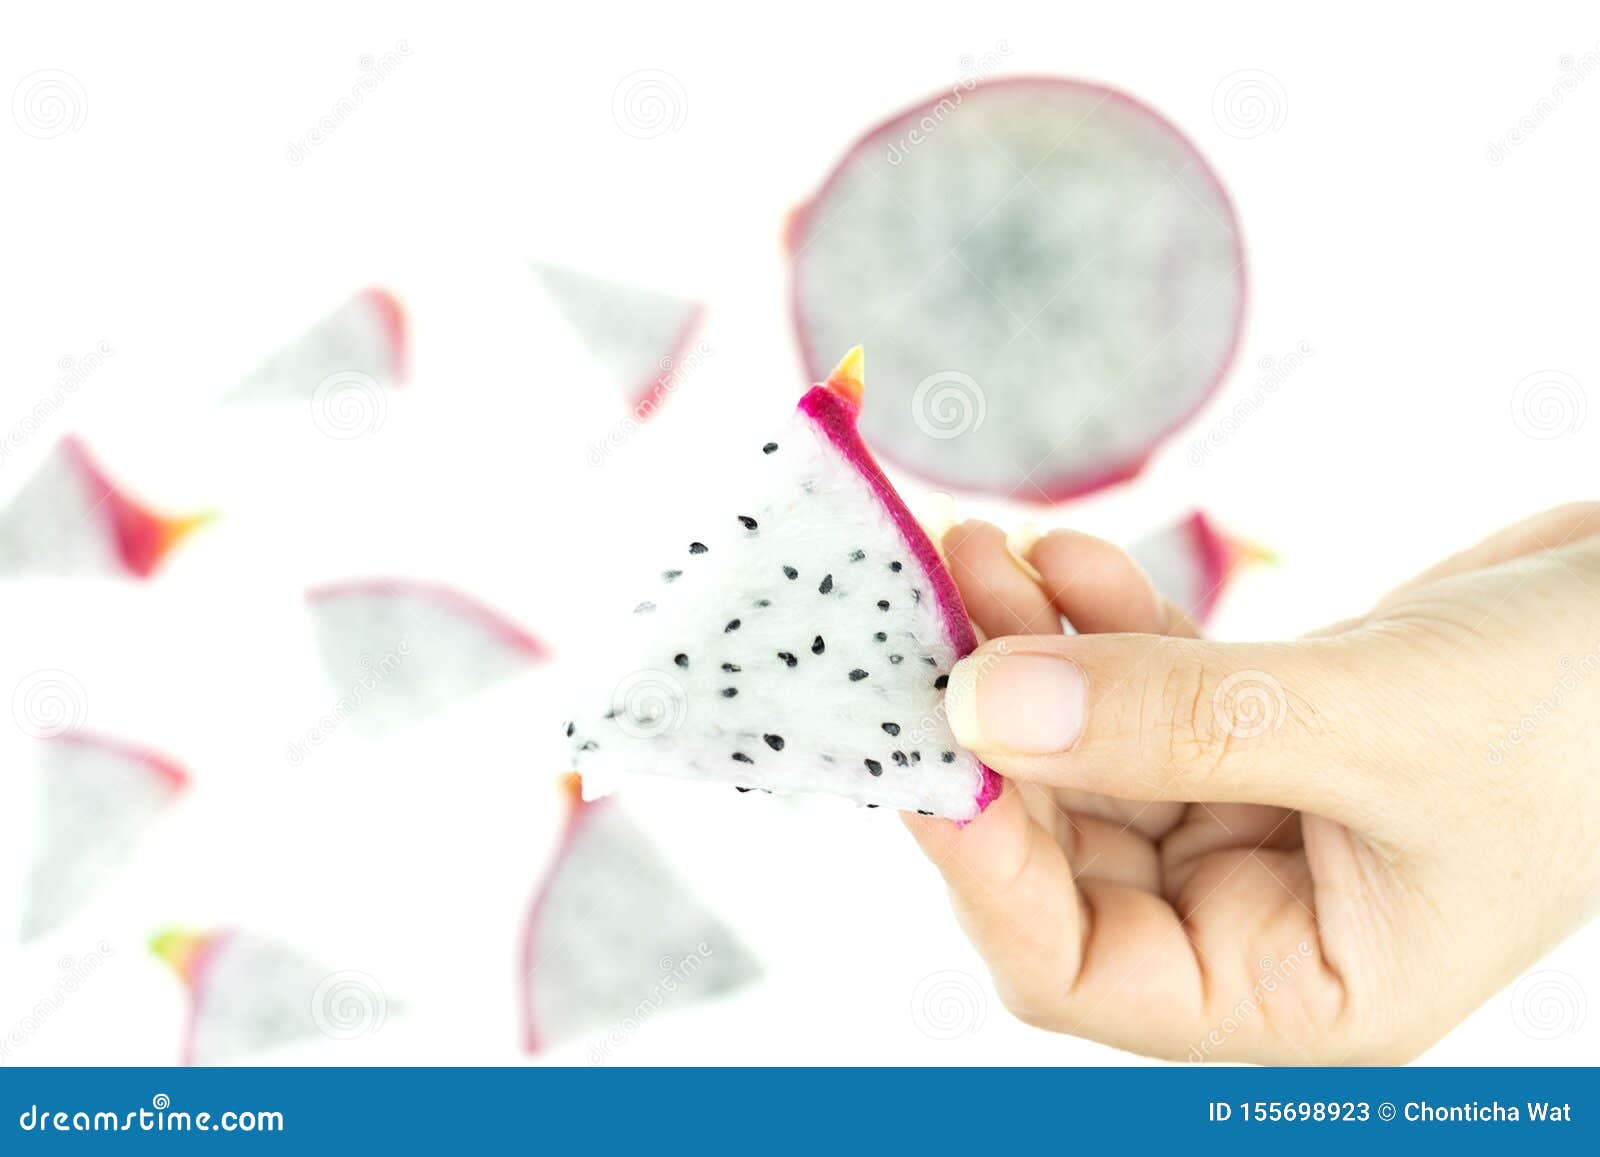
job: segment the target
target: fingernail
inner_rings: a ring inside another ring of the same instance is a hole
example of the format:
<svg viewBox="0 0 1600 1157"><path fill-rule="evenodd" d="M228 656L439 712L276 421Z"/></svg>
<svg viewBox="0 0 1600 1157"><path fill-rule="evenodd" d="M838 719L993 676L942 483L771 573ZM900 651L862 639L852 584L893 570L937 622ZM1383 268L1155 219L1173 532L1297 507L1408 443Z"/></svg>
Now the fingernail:
<svg viewBox="0 0 1600 1157"><path fill-rule="evenodd" d="M1029 555L1032 549L1043 537L1043 532L1034 523L1025 523L1006 536L1006 547L1013 560L1026 576L1036 583L1043 582L1042 575L1029 559Z"/></svg>
<svg viewBox="0 0 1600 1157"><path fill-rule="evenodd" d="M1049 655L981 653L960 661L951 672L945 703L947 720L960 745L973 750L1002 750L1025 754L1044 754L1069 749L1081 733L1086 715L1086 683L1082 670L1068 659Z"/></svg>

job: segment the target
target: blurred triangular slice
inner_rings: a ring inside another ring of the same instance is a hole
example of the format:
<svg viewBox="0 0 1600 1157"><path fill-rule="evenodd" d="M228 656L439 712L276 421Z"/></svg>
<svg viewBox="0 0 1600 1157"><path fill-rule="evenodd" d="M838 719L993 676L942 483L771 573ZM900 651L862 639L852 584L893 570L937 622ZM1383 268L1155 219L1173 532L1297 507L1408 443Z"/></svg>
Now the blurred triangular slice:
<svg viewBox="0 0 1600 1157"><path fill-rule="evenodd" d="M370 378L380 386L402 385L406 376L408 335L404 311L394 295L383 288L370 288L357 294L259 365L224 398L229 401L304 401L314 398L320 385L334 375L359 374Z"/></svg>
<svg viewBox="0 0 1600 1157"><path fill-rule="evenodd" d="M79 439L70 436L59 443L0 511L0 575L35 575L58 576L111 575L148 578L177 543L213 516L168 517L152 511L133 499L105 474Z"/></svg>
<svg viewBox="0 0 1600 1157"><path fill-rule="evenodd" d="M513 676L547 657L543 645L519 626L467 594L446 586L401 579L369 579L322 585L307 592L320 657L340 699L339 714L368 735L384 734L399 726L437 714L459 700Z"/></svg>
<svg viewBox="0 0 1600 1157"><path fill-rule="evenodd" d="M39 825L24 896L20 936L25 943L60 926L88 901L96 889L129 859L150 824L186 785L186 774L170 759L149 750L81 732L71 732L40 741Z"/></svg>
<svg viewBox="0 0 1600 1157"><path fill-rule="evenodd" d="M1227 585L1241 566L1249 562L1274 562L1274 556L1263 548L1223 532L1202 512L1198 510L1147 535L1129 547L1130 552L1151 577L1158 591L1201 625L1209 618Z"/></svg>
<svg viewBox="0 0 1600 1157"><path fill-rule="evenodd" d="M636 417L648 418L666 397L683 369L684 356L704 316L703 305L651 289L621 284L559 266L534 261L532 268L548 297L573 328L590 355L615 382Z"/></svg>
<svg viewBox="0 0 1600 1157"><path fill-rule="evenodd" d="M646 1009L650 1013L678 1010L738 989L760 977L760 965L729 928L695 896L613 799L582 803L575 775L568 783L572 809L561 845L525 919L520 970L524 1044L533 1053L603 1029L622 1031Z"/></svg>
<svg viewBox="0 0 1600 1157"><path fill-rule="evenodd" d="M198 931L168 929L151 938L151 949L174 969L188 990L190 1011L182 1049L182 1064L214 1065L319 1036L339 1040L375 1033L394 1009L379 983L365 972L332 970L290 948L253 933L238 930Z"/></svg>

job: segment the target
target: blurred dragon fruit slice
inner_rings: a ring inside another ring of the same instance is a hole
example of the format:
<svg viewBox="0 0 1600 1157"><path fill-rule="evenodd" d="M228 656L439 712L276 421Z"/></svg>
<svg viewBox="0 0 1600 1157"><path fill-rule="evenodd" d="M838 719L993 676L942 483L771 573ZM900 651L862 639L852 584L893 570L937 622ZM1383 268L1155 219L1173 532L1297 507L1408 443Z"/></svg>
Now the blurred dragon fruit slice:
<svg viewBox="0 0 1600 1157"><path fill-rule="evenodd" d="M381 287L363 290L261 363L225 397L227 401L304 401L316 398L319 389L332 388L328 382L348 386L351 380L369 380L376 386L397 386L403 384L407 373L408 330L403 309L394 295Z"/></svg>
<svg viewBox="0 0 1600 1157"><path fill-rule="evenodd" d="M306 592L319 652L328 676L341 695L339 708L359 731L380 736L401 725L438 714L452 704L512 676L547 657L541 642L476 599L449 587L401 579L374 579L323 585Z"/></svg>
<svg viewBox="0 0 1600 1157"><path fill-rule="evenodd" d="M1198 625L1207 622L1227 585L1242 564L1252 561L1273 562L1273 555L1259 547L1221 532L1202 511L1197 511L1142 538L1129 548L1131 554L1150 576L1157 590L1190 616Z"/></svg>
<svg viewBox="0 0 1600 1157"><path fill-rule="evenodd" d="M41 740L40 757L39 832L25 890L20 937L25 943L60 926L85 904L99 886L130 859L145 831L185 786L188 778L174 762L152 751L77 731Z"/></svg>
<svg viewBox="0 0 1600 1157"><path fill-rule="evenodd" d="M1013 78L965 86L887 120L858 141L789 224L793 309L807 375L821 371L827 352L864 337L873 350L877 385L861 420L864 437L883 456L941 486L1037 502L1064 499L1133 476L1160 441L1197 409L1220 381L1234 354L1244 309L1245 275L1239 228L1227 194L1195 148L1172 124L1134 98L1093 84L1057 78Z"/></svg>
<svg viewBox="0 0 1600 1157"><path fill-rule="evenodd" d="M691 526L680 555L655 572L628 621L632 639L614 644L632 663L619 671L609 698L567 726L571 754L589 796L603 794L622 773L643 772L781 791L832 793L860 802L970 821L999 791L998 777L955 743L943 716L943 695L952 666L975 647L974 635L956 587L931 542L878 468L856 431L862 388L859 346L826 381L804 394L796 413L775 440L747 448L750 493Z"/></svg>
<svg viewBox="0 0 1600 1157"><path fill-rule="evenodd" d="M232 930L204 932L168 928L151 939L151 950L173 968L188 989L190 1009L182 1050L182 1064L205 1065L218 1064L320 1035L333 1039L349 1039L378 1031L393 1008L382 988L371 976L354 970L333 971L276 942L248 932Z"/></svg>
<svg viewBox="0 0 1600 1157"><path fill-rule="evenodd" d="M525 1047L532 1053L608 1027L619 1031L645 1007L651 1014L683 1008L741 988L760 977L760 965L733 933L692 894L614 799L584 804L574 792L567 828L549 872L532 902L524 927L521 964L521 999Z"/></svg>
<svg viewBox="0 0 1600 1157"><path fill-rule="evenodd" d="M703 305L650 289L620 284L551 264L535 262L531 266L544 291L572 327L592 357L617 384L637 419L648 418L669 394L673 377L705 315Z"/></svg>
<svg viewBox="0 0 1600 1157"><path fill-rule="evenodd" d="M79 439L70 436L59 444L0 512L0 574L63 576L117 575L144 579L150 577L175 546L214 515L170 517L154 513L129 496L104 473Z"/></svg>

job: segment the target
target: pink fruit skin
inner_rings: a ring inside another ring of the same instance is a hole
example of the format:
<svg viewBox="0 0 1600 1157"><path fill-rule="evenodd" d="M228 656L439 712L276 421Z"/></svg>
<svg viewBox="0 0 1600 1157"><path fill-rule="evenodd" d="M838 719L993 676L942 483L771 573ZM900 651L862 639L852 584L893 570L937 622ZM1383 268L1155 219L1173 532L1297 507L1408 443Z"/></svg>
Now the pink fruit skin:
<svg viewBox="0 0 1600 1157"><path fill-rule="evenodd" d="M575 795L557 849L530 905L523 924L519 957L520 969L519 997L524 1031L524 1050L533 1055L544 1047L534 1024L532 987L534 969L538 962L534 957L533 935L543 911L556 870L576 840L582 827L597 808L611 805L609 800L585 801Z"/></svg>
<svg viewBox="0 0 1600 1157"><path fill-rule="evenodd" d="M1234 225L1235 254L1240 283L1240 305L1226 355L1219 360L1215 374L1195 404L1152 440L1152 446L1123 462L1094 473L1044 480L1044 485L1031 485L1026 493L1014 492L998 496L1035 505L1046 505L1078 497L1133 478L1141 472L1158 445L1183 426L1200 411L1223 382L1236 359L1249 302L1249 288L1243 242L1233 202L1219 178L1187 136L1165 116L1126 92L1093 82L1048 76L1016 76L982 82L971 87L969 93L998 88L1036 86L1079 90L1101 96L1107 102L1123 104L1167 130L1192 157L1193 167L1212 184ZM917 121L949 95L943 91L880 122L860 137L837 163L815 194L791 214L785 232L785 242L791 256L790 281L791 317L806 377L813 379L828 369L808 343L800 304L799 263L793 259L809 225L813 209L831 189L852 157L885 137L897 137L902 124ZM895 465L943 486L968 490L959 480L940 478L923 464L895 460Z"/></svg>
<svg viewBox="0 0 1600 1157"><path fill-rule="evenodd" d="M636 419L644 420L651 416L660 407L661 401L648 411L645 405L660 394L662 402L671 394L663 389L667 379L675 370L688 350L704 323L707 311L704 305L696 305L673 347L667 353L657 375L637 388L629 400L631 411Z"/></svg>
<svg viewBox="0 0 1600 1157"><path fill-rule="evenodd" d="M163 779L170 790L175 792L187 787L188 775L176 762L165 756L147 749L119 741L79 731L73 731L48 738L43 742L96 748L144 765Z"/></svg>
<svg viewBox="0 0 1600 1157"><path fill-rule="evenodd" d="M234 934L231 930L216 932L198 949L192 961L189 975L185 978L189 994L189 1006L184 1030L180 1064L191 1067L194 1063L194 1044L196 1031L202 1011L205 995L205 973L218 952Z"/></svg>
<svg viewBox="0 0 1600 1157"><path fill-rule="evenodd" d="M1209 618L1220 596L1230 568L1229 546L1202 512L1196 511L1189 520L1186 529L1193 539L1200 566L1205 592L1196 610L1197 616L1202 623Z"/></svg>
<svg viewBox="0 0 1600 1157"><path fill-rule="evenodd" d="M92 494L95 509L104 513L120 559L128 572L141 579L149 577L156 569L170 544L163 520L124 494L90 455L85 445L77 437L69 437L61 443L62 450L87 484Z"/></svg>
<svg viewBox="0 0 1600 1157"><path fill-rule="evenodd" d="M361 295L378 313L390 346L392 371L397 385L404 385L410 373L408 332L405 311L395 295L382 287L374 287L364 291Z"/></svg>
<svg viewBox="0 0 1600 1157"><path fill-rule="evenodd" d="M934 590L948 638L959 658L971 654L977 644L964 603L954 582L934 546L893 487L862 440L857 429L858 405L826 385L816 385L803 396L798 408L809 417L866 481L889 515ZM1000 793L1003 781L992 769L980 764L984 775L976 799L979 815ZM956 821L962 827L970 821Z"/></svg>
<svg viewBox="0 0 1600 1157"><path fill-rule="evenodd" d="M307 602L317 602L344 597L391 597L414 596L436 602L467 618L477 621L512 648L536 660L548 658L548 652L544 645L535 637L470 596L451 587L409 579L388 579L374 578L324 584L311 588L306 593Z"/></svg>

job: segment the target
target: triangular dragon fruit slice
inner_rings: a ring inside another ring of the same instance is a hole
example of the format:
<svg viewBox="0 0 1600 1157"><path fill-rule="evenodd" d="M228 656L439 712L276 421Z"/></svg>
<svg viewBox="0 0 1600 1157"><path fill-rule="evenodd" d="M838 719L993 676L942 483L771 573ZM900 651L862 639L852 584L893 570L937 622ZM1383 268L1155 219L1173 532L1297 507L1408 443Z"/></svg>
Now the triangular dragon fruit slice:
<svg viewBox="0 0 1600 1157"><path fill-rule="evenodd" d="M1201 625L1208 620L1227 585L1240 566L1249 561L1272 562L1273 555L1259 547L1221 532L1203 512L1197 511L1142 538L1129 548L1131 554L1150 576L1157 590Z"/></svg>
<svg viewBox="0 0 1600 1157"><path fill-rule="evenodd" d="M130 497L105 474L78 439L70 436L58 445L0 513L0 574L66 576L117 575L148 579L180 540L214 516L207 514L172 518L154 513Z"/></svg>
<svg viewBox="0 0 1600 1157"><path fill-rule="evenodd" d="M224 1063L265 1050L316 1037L347 1039L376 1032L394 1008L379 984L365 972L330 970L292 949L256 934L233 930L201 932L169 928L151 939L151 949L174 969L189 991L190 1010L182 1050L182 1063L200 1065Z"/></svg>
<svg viewBox="0 0 1600 1157"><path fill-rule="evenodd" d="M614 800L583 803L574 788L569 822L554 860L529 909L523 933L520 970L524 1044L532 1053L599 1030L628 1031L631 1025L662 1011L674 1011L735 990L759 978L761 966L728 927L700 902Z"/></svg>
<svg viewBox="0 0 1600 1157"><path fill-rule="evenodd" d="M636 418L648 418L669 393L667 388L705 314L703 305L654 290L620 284L555 265L536 262L531 266L546 294L576 332L588 352L617 383Z"/></svg>
<svg viewBox="0 0 1600 1157"><path fill-rule="evenodd" d="M402 724L433 716L459 700L510 677L547 657L543 645L526 631L467 594L445 586L402 579L370 579L317 586L307 593L318 649L328 676L340 693L339 714L367 734L383 734Z"/></svg>
<svg viewBox="0 0 1600 1157"><path fill-rule="evenodd" d="M793 308L807 374L820 372L825 354L863 336L872 347L878 383L861 420L867 442L889 459L943 486L1036 502L1063 499L1134 475L1159 441L1195 411L1219 382L1234 354L1244 309L1245 277L1239 228L1227 194L1192 144L1159 114L1124 93L1060 78L1011 78L963 86L887 120L857 142L790 223Z"/></svg>
<svg viewBox="0 0 1600 1157"><path fill-rule="evenodd" d="M999 791L998 777L955 743L943 714L943 694L952 667L976 642L958 591L932 544L876 464L855 430L862 390L859 346L824 383L807 392L786 428L772 441L751 448L755 492L698 526L678 557L665 560L631 616L636 667L617 681L609 701L567 726L571 753L589 795L602 794L620 773L644 772L782 791L833 793L860 802L970 821Z"/></svg>
<svg viewBox="0 0 1600 1157"><path fill-rule="evenodd" d="M172 761L152 751L76 731L40 741L39 832L25 890L20 937L25 942L59 927L87 901L99 885L129 859L148 826L187 784L184 772Z"/></svg>
<svg viewBox="0 0 1600 1157"><path fill-rule="evenodd" d="M315 398L319 387L340 375L360 375L381 386L403 385L407 372L408 333L403 309L393 293L378 287L362 291L262 362L226 396L226 401L303 401Z"/></svg>

